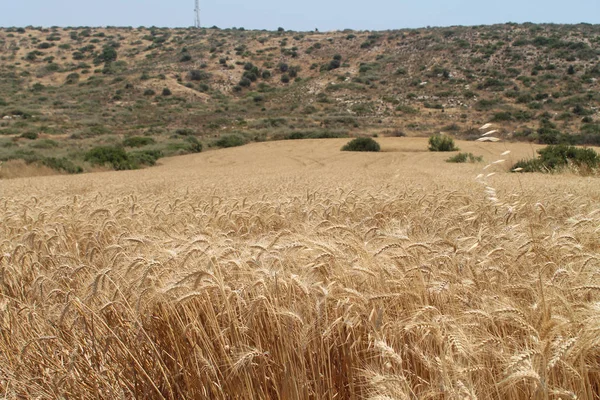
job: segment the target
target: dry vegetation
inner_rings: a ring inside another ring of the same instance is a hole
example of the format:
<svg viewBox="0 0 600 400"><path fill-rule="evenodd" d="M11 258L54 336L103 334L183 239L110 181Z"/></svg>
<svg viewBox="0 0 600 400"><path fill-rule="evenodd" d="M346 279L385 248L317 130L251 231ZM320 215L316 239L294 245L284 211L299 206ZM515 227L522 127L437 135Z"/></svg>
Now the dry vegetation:
<svg viewBox="0 0 600 400"><path fill-rule="evenodd" d="M317 138L367 135L425 137L442 131L464 139L472 138L481 124L491 121L502 125L498 135L505 139L550 144L562 143L600 145L600 25L518 24L509 23L489 26L407 29L376 32L370 31L303 32L246 30L242 28L172 29L152 27L20 27L0 27L0 161L19 160L52 168L59 173L76 173L97 168L86 155L90 149L100 146L124 146L128 153L145 152L142 158L177 155L196 151L194 137L206 147L219 146L219 136L234 134L247 142L304 137ZM125 139L144 137L154 139L137 147L127 146ZM114 169L141 164L132 161Z"/></svg>
<svg viewBox="0 0 600 400"><path fill-rule="evenodd" d="M210 398L303 399L598 399L600 388L600 234L600 185L598 179L566 175L508 174L497 163L485 171L485 182L475 181L483 165L444 163L448 155L426 153L427 139L381 139L382 153L340 153L344 140L271 142L165 160L162 166L146 170L0 181L0 396L10 399ZM508 149L516 159L533 152L529 145L460 142L461 150L483 155L489 163Z"/></svg>

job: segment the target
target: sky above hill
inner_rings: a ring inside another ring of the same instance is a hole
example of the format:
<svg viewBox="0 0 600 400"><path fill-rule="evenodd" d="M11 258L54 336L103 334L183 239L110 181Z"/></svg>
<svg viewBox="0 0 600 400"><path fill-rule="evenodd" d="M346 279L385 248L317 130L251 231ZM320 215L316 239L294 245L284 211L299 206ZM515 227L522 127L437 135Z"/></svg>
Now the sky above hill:
<svg viewBox="0 0 600 400"><path fill-rule="evenodd" d="M600 0L510 0L489 2L480 0L377 0L369 1L347 0L303 0L297 1L249 0L201 0L201 21L203 26L238 27L273 30L282 27L293 30L339 30L347 28L359 30L378 30L432 26L475 25L509 22L600 23ZM75 0L44 1L40 0L5 1L0 7L0 26L133 26L186 27L194 24L194 0L107 0L94 2Z"/></svg>

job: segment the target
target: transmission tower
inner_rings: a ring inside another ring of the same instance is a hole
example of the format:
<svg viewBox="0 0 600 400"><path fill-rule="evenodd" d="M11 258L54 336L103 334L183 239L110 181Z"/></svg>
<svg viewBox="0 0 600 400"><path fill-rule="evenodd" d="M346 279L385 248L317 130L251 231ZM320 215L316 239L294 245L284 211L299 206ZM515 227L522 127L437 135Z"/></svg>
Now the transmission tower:
<svg viewBox="0 0 600 400"><path fill-rule="evenodd" d="M195 28L199 28L201 27L200 16L200 9L199 0L195 0Z"/></svg>

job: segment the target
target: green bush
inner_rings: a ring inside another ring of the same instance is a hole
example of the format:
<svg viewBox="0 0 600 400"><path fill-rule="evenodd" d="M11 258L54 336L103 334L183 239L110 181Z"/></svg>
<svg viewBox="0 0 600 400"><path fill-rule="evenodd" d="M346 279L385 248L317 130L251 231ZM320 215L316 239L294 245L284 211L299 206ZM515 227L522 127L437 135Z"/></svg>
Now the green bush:
<svg viewBox="0 0 600 400"><path fill-rule="evenodd" d="M135 169L134 163L132 162L127 153L122 147L110 146L101 146L90 149L85 155L83 159L93 165L109 165L116 170L122 170Z"/></svg>
<svg viewBox="0 0 600 400"><path fill-rule="evenodd" d="M200 81L209 80L211 76L210 74L204 71L198 70L193 70L188 73L188 79L192 81Z"/></svg>
<svg viewBox="0 0 600 400"><path fill-rule="evenodd" d="M176 135L185 136L190 136L195 134L194 130L193 130L189 128L179 128L181 129L177 129L175 132Z"/></svg>
<svg viewBox="0 0 600 400"><path fill-rule="evenodd" d="M453 156L446 160L447 162L454 163L471 163L482 162L483 158L482 156L475 156L471 153L458 153L457 155Z"/></svg>
<svg viewBox="0 0 600 400"><path fill-rule="evenodd" d="M78 81L79 83L80 76L78 73L71 73L66 77L65 84L76 84Z"/></svg>
<svg viewBox="0 0 600 400"><path fill-rule="evenodd" d="M215 146L224 148L231 147L243 146L248 142L245 137L237 134L228 135L222 136L216 141L214 143Z"/></svg>
<svg viewBox="0 0 600 400"><path fill-rule="evenodd" d="M460 150L455 146L454 140L451 137L439 134L435 134L429 138L429 151L442 152L456 151Z"/></svg>
<svg viewBox="0 0 600 400"><path fill-rule="evenodd" d="M131 136L124 139L122 143L124 147L135 147L137 148L156 143L154 139L150 137Z"/></svg>
<svg viewBox="0 0 600 400"><path fill-rule="evenodd" d="M312 139L318 139L341 138L345 138L349 136L342 132L331 131L327 130L316 130L314 131L295 131L286 135L287 136L282 137L287 140Z"/></svg>
<svg viewBox="0 0 600 400"><path fill-rule="evenodd" d="M31 144L30 147L38 149L50 149L59 147L60 145L59 143L53 140L49 139L42 139Z"/></svg>
<svg viewBox="0 0 600 400"><path fill-rule="evenodd" d="M42 159L41 163L46 166L55 170L59 171L63 171L72 174L83 173L83 168L75 164L70 160L66 158L47 157L47 158Z"/></svg>
<svg viewBox="0 0 600 400"><path fill-rule="evenodd" d="M132 169L135 169L142 165L153 166L155 165L157 160L164 156L161 150L145 150L143 151L137 151L129 153L128 156L132 166Z"/></svg>
<svg viewBox="0 0 600 400"><path fill-rule="evenodd" d="M192 136L188 136L184 139L188 144L189 142L188 150L193 153L199 153L203 150L203 146L202 144L196 137Z"/></svg>
<svg viewBox="0 0 600 400"><path fill-rule="evenodd" d="M365 137L359 137L361 138L356 138L352 140L348 143L342 147L342 151L350 151L371 152L380 152L380 145L376 141L371 138Z"/></svg>
<svg viewBox="0 0 600 400"><path fill-rule="evenodd" d="M31 131L27 131L29 132L22 133L20 136L20 137L25 138L31 140L36 140L38 137L39 136L37 132Z"/></svg>
<svg viewBox="0 0 600 400"><path fill-rule="evenodd" d="M538 151L539 157L535 159L522 160L516 163L512 168L513 171L530 172L546 172L559 171L568 167L573 166L580 170L590 171L600 167L600 156L592 149L575 147L562 144L560 145L551 145L539 150Z"/></svg>
<svg viewBox="0 0 600 400"><path fill-rule="evenodd" d="M225 148L241 146L247 143L247 140L243 136L236 134L226 135L221 137L215 141L214 145L218 147Z"/></svg>
<svg viewBox="0 0 600 400"><path fill-rule="evenodd" d="M94 64L98 65L102 63L109 63L117 60L118 55L116 50L114 46L110 45L105 45L103 48L102 52L94 59Z"/></svg>

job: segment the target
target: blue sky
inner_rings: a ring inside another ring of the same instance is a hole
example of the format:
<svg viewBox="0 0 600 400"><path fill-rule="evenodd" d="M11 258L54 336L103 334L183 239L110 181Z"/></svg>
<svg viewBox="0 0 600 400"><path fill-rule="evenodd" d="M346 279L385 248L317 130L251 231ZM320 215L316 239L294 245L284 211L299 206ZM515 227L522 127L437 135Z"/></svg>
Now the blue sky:
<svg viewBox="0 0 600 400"><path fill-rule="evenodd" d="M317 28L322 31L350 28L360 30L379 30L430 26L475 25L507 22L600 23L600 0L571 0L567 1L545 0L510 0L500 1L472 0L375 0L371 1L345 0L302 0L292 1L270 0L201 0L202 26L241 27L248 29L275 29L279 26L295 30L313 30ZM63 0L9 0L0 6L0 26L106 26L134 26L187 27L194 23L194 0L107 0L99 1Z"/></svg>

